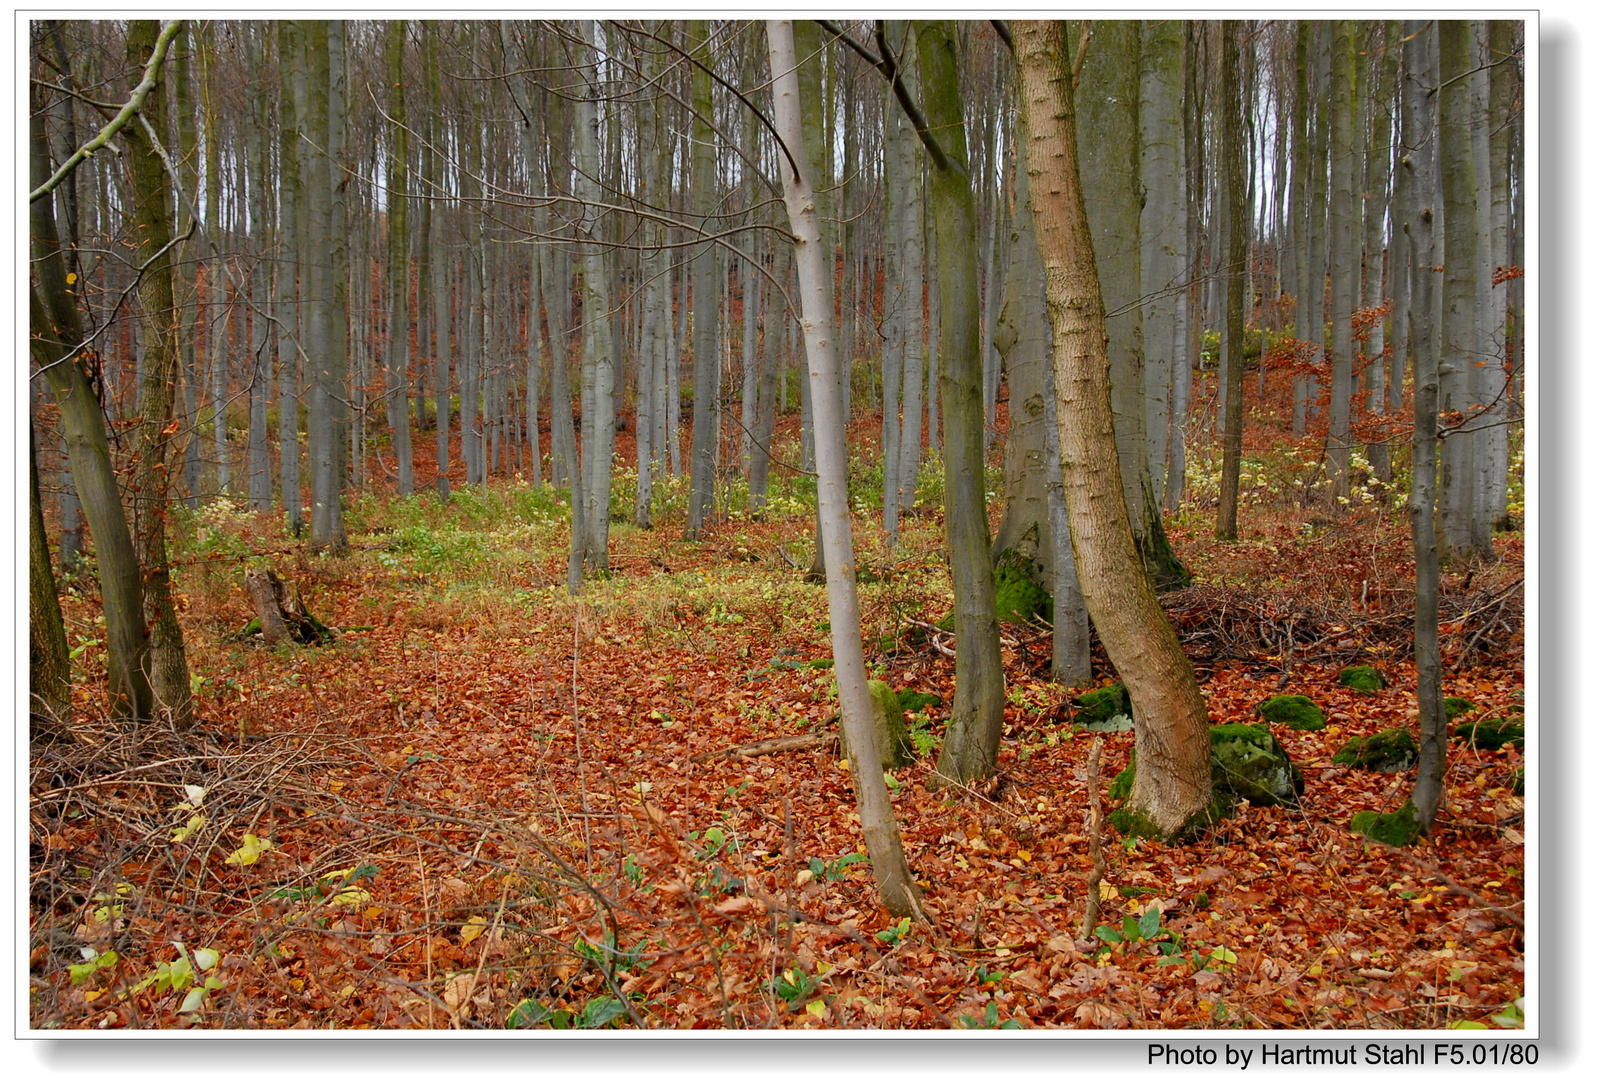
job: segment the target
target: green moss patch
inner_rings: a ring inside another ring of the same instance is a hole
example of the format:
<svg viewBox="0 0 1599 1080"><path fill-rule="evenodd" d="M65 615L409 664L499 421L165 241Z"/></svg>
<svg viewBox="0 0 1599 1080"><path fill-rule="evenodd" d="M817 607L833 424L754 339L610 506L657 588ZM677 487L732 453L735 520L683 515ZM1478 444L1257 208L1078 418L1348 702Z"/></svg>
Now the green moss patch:
<svg viewBox="0 0 1599 1080"><path fill-rule="evenodd" d="M1416 817L1413 804L1408 801L1400 810L1381 815L1375 811L1362 811L1355 814L1350 827L1352 832L1394 847L1405 847L1415 842L1422 832L1421 822Z"/></svg>
<svg viewBox="0 0 1599 1080"><path fill-rule="evenodd" d="M1334 763L1370 771L1398 772L1408 768L1417 760L1417 745L1408 729L1386 729L1371 736L1353 738L1333 756Z"/></svg>
<svg viewBox="0 0 1599 1080"><path fill-rule="evenodd" d="M881 769L888 770L910 764L914 757L911 742L898 696L886 683L879 680L869 680L868 687L881 757ZM841 730L840 735L840 755L853 761L854 757Z"/></svg>
<svg viewBox="0 0 1599 1080"><path fill-rule="evenodd" d="M1387 684L1383 675L1374 667L1363 665L1351 665L1341 669L1336 680L1342 685L1360 693L1374 693L1384 688Z"/></svg>
<svg viewBox="0 0 1599 1080"><path fill-rule="evenodd" d="M1131 730L1132 710L1130 696L1124 685L1119 682L1110 686L1086 692L1071 701L1076 710L1074 721L1089 731L1112 731ZM1118 722L1118 718L1122 718L1124 722Z"/></svg>
<svg viewBox="0 0 1599 1080"><path fill-rule="evenodd" d="M1446 719L1452 721L1458 716L1478 708L1472 700L1460 697L1444 697L1442 701L1445 711Z"/></svg>
<svg viewBox="0 0 1599 1080"><path fill-rule="evenodd" d="M1128 766L1120 771L1111 782L1107 790L1108 797L1113 801L1120 802L1125 800L1130 796L1135 778L1136 760L1136 751L1130 757Z"/></svg>
<svg viewBox="0 0 1599 1080"><path fill-rule="evenodd" d="M1012 548L1001 553L995 569L996 607L999 621L1013 623L1031 623L1036 617L1053 624L1053 604L1051 594L1033 580L1029 573L1027 561Z"/></svg>
<svg viewBox="0 0 1599 1080"><path fill-rule="evenodd" d="M939 706L942 702L942 698L938 695L918 692L913 690L907 689L898 692L898 705L904 713L915 713L920 712L929 707Z"/></svg>
<svg viewBox="0 0 1599 1080"><path fill-rule="evenodd" d="M1316 731L1324 729L1327 725L1326 715L1310 698L1300 695L1280 695L1269 698L1256 707L1256 712L1268 722L1280 723L1295 731Z"/></svg>
<svg viewBox="0 0 1599 1080"><path fill-rule="evenodd" d="M1507 744L1519 749L1524 748L1524 722L1517 720L1486 720L1455 726L1453 737L1476 749L1495 751Z"/></svg>

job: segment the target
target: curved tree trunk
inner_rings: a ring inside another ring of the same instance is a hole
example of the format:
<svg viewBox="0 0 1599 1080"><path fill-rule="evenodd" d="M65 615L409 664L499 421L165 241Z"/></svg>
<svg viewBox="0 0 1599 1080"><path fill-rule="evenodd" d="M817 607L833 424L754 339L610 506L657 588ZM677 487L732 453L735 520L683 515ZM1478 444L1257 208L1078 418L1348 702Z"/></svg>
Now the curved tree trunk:
<svg viewBox="0 0 1599 1080"><path fill-rule="evenodd" d="M1047 304L1053 327L1063 475L1072 537L1085 600L1111 660L1127 686L1137 719L1136 742L1139 764L1130 806L1157 834L1176 835L1205 819L1211 799L1207 710L1186 656L1160 607L1136 549L1122 493L1110 407L1111 388L1103 303L1078 173L1071 65L1060 25L1029 21L1014 25L1022 111L1027 123L1026 164L1032 179L1031 203L1045 267Z"/></svg>

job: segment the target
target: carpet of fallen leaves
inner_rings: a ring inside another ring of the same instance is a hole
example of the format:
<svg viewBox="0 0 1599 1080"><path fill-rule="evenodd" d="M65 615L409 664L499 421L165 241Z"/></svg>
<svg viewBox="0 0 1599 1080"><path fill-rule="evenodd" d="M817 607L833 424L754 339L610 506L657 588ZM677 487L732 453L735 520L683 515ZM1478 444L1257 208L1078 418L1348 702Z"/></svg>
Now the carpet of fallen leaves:
<svg viewBox="0 0 1599 1080"><path fill-rule="evenodd" d="M1214 543L1203 506L1169 522L1196 584L1164 599L1199 670L1213 722L1246 720L1271 693L1306 694L1328 713L1322 732L1275 730L1307 777L1298 808L1248 807L1203 838L1180 847L1108 837L1103 923L1158 929L1115 944L1084 933L1090 735L1073 730L1069 690L1047 682L1048 639L1034 627L1005 627L1006 727L997 776L974 791L927 791L943 706L912 716L919 760L892 776L893 806L933 924L895 924L877 905L846 772L833 748L692 761L749 741L816 730L835 715L824 590L804 582L811 512L775 499L770 521L724 520L695 543L681 543L681 501L666 500L654 531L614 527L611 577L566 597L564 512L550 495L514 479L458 492L448 508L361 495L351 508L351 552L317 557L273 525L220 504L178 524L177 574L201 723L184 735L80 721L76 746L34 752L31 807L31 1023L35 1028L924 1027L1419 1029L1490 1020L1523 994L1523 806L1511 787L1520 752L1450 749L1446 807L1433 837L1404 852L1372 846L1347 830L1354 812L1402 805L1414 775L1359 772L1331 762L1348 738L1415 722L1408 539L1401 512L1364 507L1333 520L1289 505L1247 509L1240 543ZM911 515L891 560L864 510L856 521L867 659L893 687L950 697L954 663L907 620L935 621L951 607L937 511ZM1506 535L1495 564L1445 576L1445 691L1501 716L1522 702L1518 535ZM229 638L250 616L243 567L274 564L324 621L347 629L333 646L263 648ZM93 582L78 582L65 599L82 716L99 708ZM1338 666L1363 658L1385 671L1388 688L1363 696L1336 684ZM1101 790L1126 762L1132 733L1105 735Z"/></svg>

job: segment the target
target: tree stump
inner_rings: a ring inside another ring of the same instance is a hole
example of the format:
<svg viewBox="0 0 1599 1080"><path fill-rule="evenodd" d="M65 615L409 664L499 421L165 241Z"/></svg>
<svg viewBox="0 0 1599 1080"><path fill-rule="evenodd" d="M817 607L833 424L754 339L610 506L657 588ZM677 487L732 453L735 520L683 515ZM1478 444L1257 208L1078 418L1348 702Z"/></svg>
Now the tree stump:
<svg viewBox="0 0 1599 1080"><path fill-rule="evenodd" d="M325 644L334 640L334 631L306 610L297 592L291 589L274 570L257 568L247 571L245 579L246 588L256 612L256 618L239 633L241 640L259 632L265 644L272 647L289 637L302 644Z"/></svg>

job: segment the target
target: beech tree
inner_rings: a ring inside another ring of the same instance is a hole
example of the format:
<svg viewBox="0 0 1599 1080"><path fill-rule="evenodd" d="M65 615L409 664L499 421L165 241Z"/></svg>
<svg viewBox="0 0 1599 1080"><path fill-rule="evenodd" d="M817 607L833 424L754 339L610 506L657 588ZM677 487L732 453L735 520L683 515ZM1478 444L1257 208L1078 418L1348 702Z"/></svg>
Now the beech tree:
<svg viewBox="0 0 1599 1080"><path fill-rule="evenodd" d="M808 370L814 408L821 531L819 542L827 547L829 615L843 730L853 755L851 772L864 838L883 906L898 918L920 913L919 892L902 848L883 776L877 765L881 759L868 691L854 572L841 400L830 388L836 384L833 314L824 282L830 275L804 148L801 100L792 22L772 19L768 24L775 121L786 150L783 171L785 201L794 235Z"/></svg>
<svg viewBox="0 0 1599 1080"><path fill-rule="evenodd" d="M1064 489L1078 573L1087 607L1110 658L1126 685L1136 717L1135 742L1139 765L1129 804L1156 834L1175 836L1207 820L1211 798L1207 712L1190 664L1160 606L1133 541L1111 421L1111 382L1104 308L1078 169L1072 62L1062 24L1030 21L1015 25L1020 105L1029 132L1025 150L1030 179L1030 201L1045 269L1047 305L1054 330L1054 359Z"/></svg>

